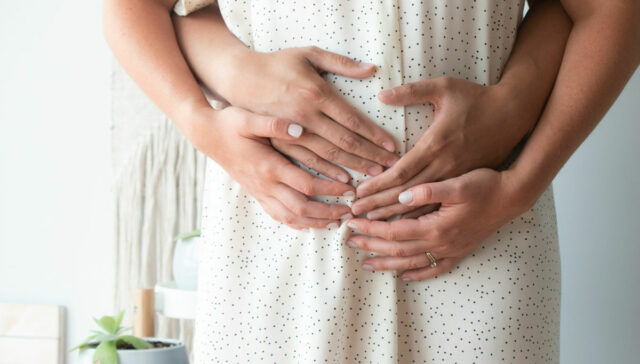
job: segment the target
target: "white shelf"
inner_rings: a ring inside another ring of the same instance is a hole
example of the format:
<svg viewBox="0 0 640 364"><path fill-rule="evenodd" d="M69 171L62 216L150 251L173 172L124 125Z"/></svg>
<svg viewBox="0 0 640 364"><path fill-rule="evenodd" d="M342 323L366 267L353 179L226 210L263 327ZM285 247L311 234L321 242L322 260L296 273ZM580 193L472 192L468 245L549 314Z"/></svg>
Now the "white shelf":
<svg viewBox="0 0 640 364"><path fill-rule="evenodd" d="M155 311L167 317L179 319L195 319L196 311L197 291L178 289L174 280L170 282L159 283L154 287L155 297Z"/></svg>

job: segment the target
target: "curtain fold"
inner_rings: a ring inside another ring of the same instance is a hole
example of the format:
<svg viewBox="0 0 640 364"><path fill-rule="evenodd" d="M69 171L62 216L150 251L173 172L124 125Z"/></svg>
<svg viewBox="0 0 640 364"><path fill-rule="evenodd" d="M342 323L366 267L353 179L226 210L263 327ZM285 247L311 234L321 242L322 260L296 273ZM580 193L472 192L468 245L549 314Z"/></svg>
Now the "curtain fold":
<svg viewBox="0 0 640 364"><path fill-rule="evenodd" d="M114 60L111 77L111 145L112 149L114 204L114 240L116 272L115 310L125 309L127 313L124 324L131 327L133 315L133 294L136 288L152 288L156 283L172 280L172 259L176 235L199 228L205 172L206 157L194 148L167 117L145 96ZM179 339L184 342L191 358L193 321L169 319L156 315L156 336Z"/></svg>

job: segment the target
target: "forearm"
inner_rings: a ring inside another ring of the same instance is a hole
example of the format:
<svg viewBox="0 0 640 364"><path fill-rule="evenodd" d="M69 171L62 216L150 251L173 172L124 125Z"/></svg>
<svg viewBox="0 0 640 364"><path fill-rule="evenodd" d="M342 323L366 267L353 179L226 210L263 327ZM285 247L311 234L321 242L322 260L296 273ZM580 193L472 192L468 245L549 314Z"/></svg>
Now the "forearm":
<svg viewBox="0 0 640 364"><path fill-rule="evenodd" d="M178 46L170 16L173 0L159 1L105 0L103 11L103 24L105 37L119 63L151 100L170 117L187 137L193 133L195 125L187 115L199 107L207 107L208 103L190 70Z"/></svg>
<svg viewBox="0 0 640 364"><path fill-rule="evenodd" d="M187 17L173 16L176 34L180 47L190 67L198 79L213 92L220 93L221 85L231 79L225 75L232 69L234 62L234 57L249 50L246 45L233 35L224 22L216 4L195 12Z"/></svg>
<svg viewBox="0 0 640 364"><path fill-rule="evenodd" d="M517 194L527 207L533 204L573 153L595 127L615 100L638 65L640 58L640 40L639 17L640 11L636 2L617 1L599 4L598 10L585 3L571 2L565 6L574 23L554 88L536 128L524 147L523 152L507 172L515 181Z"/></svg>
<svg viewBox="0 0 640 364"><path fill-rule="evenodd" d="M519 140L532 129L538 119L551 92L562 58L571 27L571 21L558 1L554 0L539 0L532 5L519 29L514 47L499 82L494 86L499 92L503 98L511 100L508 113L518 118L508 125L504 129L517 135Z"/></svg>

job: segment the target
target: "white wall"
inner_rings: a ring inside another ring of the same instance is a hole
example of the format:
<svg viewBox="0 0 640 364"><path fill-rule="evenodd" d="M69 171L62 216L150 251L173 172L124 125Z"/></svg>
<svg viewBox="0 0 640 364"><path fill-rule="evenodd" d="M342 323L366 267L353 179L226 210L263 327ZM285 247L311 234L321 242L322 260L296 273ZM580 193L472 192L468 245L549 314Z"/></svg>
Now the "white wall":
<svg viewBox="0 0 640 364"><path fill-rule="evenodd" d="M68 316L67 348L78 343L93 326L90 317L112 312L113 260L111 241L111 216L108 104L110 57L100 30L100 2L77 0L37 1L13 1L0 12L0 301L59 304L66 307Z"/></svg>
<svg viewBox="0 0 640 364"><path fill-rule="evenodd" d="M0 301L62 304L68 309L68 344L77 343L92 326L89 316L110 313L113 282L109 145L108 124L109 54L100 32L100 2L78 0L37 1L17 1L0 13ZM633 363L640 354L640 264L640 141L640 72L636 74L620 99L602 123L562 171L555 182L563 269L562 354L563 363Z"/></svg>
<svg viewBox="0 0 640 364"><path fill-rule="evenodd" d="M554 188L559 226L563 284L562 288L561 349L563 363L638 363L640 356L640 70L636 72L623 93L601 123L574 155L554 181Z"/></svg>

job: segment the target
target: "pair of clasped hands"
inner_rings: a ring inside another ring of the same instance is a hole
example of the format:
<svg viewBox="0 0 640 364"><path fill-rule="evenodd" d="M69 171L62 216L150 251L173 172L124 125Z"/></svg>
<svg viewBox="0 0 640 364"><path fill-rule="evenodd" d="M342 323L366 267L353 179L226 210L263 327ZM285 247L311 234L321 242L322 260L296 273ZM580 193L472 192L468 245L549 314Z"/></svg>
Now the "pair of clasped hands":
<svg viewBox="0 0 640 364"><path fill-rule="evenodd" d="M345 222L356 231L345 241L350 247L384 254L363 260L362 268L369 270L404 270L399 277L405 281L426 279L448 270L506 222L515 217L509 199L513 187L503 173L496 170L532 126L517 119L527 120L508 107L513 101L496 86L484 86L462 80L443 77L398 86L378 93L378 101L389 105L434 104L435 119L416 145L401 158L394 153L395 145L391 136L340 97L321 75L328 72L352 78L368 78L376 73L376 65L364 63L314 47L303 47L264 53L247 50L230 57L223 77L216 80L215 91L232 105L221 110L209 110L204 122L194 145L217 162L256 199L271 217L295 229L335 227ZM351 207L339 204L326 204L309 198L317 195L358 197ZM372 176L355 187L350 184L350 176L340 165ZM287 156L330 178L318 178L293 163ZM431 267L425 252L430 252L437 260L437 267ZM380 221L397 215L402 217L389 222Z"/></svg>

